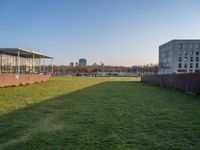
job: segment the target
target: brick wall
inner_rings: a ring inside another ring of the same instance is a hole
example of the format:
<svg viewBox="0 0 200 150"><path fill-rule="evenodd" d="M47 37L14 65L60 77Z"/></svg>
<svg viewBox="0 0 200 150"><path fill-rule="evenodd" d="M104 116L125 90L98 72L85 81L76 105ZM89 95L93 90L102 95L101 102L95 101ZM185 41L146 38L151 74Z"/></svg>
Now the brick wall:
<svg viewBox="0 0 200 150"><path fill-rule="evenodd" d="M188 93L193 93L191 94L199 95L200 93L200 73L188 73L186 74L177 74L159 75L150 75L142 76L141 79L144 83L145 82L152 84L158 85L163 87L174 88L180 89Z"/></svg>
<svg viewBox="0 0 200 150"><path fill-rule="evenodd" d="M44 75L28 74L18 74L4 73L0 73L0 87L10 86L24 84L32 84L38 82L46 81L51 79L51 76L49 75Z"/></svg>

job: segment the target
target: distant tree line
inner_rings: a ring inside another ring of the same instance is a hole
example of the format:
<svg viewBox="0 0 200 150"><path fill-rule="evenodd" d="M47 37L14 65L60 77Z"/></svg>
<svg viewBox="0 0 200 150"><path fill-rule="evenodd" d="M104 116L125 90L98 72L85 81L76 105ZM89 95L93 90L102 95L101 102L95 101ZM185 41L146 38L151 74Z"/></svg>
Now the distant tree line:
<svg viewBox="0 0 200 150"><path fill-rule="evenodd" d="M106 76L110 75L111 76L124 75L128 76L129 75L136 76L140 76L144 74L157 74L158 72L158 66L153 64L148 64L141 66L143 65L138 66L136 65L131 67L119 66L108 66L104 65L94 66L69 66L59 65L61 66L54 65L53 68L53 74L56 75L62 75L79 76L94 76L99 75ZM50 71L51 70L51 66L47 66L46 68L47 72L48 70Z"/></svg>

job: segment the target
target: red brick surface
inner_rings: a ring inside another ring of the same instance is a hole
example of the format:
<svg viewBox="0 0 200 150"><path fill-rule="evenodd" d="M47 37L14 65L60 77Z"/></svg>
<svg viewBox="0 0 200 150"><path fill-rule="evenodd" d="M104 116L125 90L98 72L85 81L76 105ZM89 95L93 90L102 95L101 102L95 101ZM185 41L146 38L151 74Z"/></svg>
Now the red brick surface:
<svg viewBox="0 0 200 150"><path fill-rule="evenodd" d="M32 84L38 82L46 81L51 79L51 76L49 75L44 75L28 74L18 74L4 73L0 73L0 87L10 86L24 84Z"/></svg>

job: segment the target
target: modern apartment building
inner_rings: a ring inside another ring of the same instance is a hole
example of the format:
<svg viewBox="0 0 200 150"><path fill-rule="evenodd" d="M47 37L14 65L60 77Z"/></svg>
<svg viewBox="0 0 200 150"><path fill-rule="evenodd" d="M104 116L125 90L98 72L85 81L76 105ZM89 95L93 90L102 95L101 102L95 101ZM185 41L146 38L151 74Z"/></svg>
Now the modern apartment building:
<svg viewBox="0 0 200 150"><path fill-rule="evenodd" d="M172 40L160 46L159 47L159 74L166 74L183 73L200 72L200 40Z"/></svg>

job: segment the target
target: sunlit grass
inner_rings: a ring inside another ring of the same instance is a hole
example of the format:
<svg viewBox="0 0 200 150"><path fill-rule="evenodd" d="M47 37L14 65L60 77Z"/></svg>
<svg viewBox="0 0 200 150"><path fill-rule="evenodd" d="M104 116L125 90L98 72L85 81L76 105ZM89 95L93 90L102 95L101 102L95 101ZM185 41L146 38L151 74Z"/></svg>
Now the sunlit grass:
<svg viewBox="0 0 200 150"><path fill-rule="evenodd" d="M112 78L60 77L44 83L24 86L4 88L0 88L0 149L80 149L136 149L188 149L199 149L200 145L200 101L199 97L188 95L180 91L162 88L138 82L139 79L133 78Z"/></svg>

